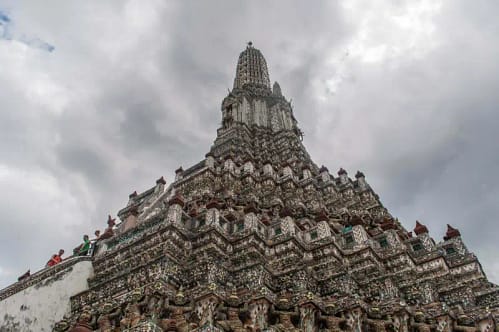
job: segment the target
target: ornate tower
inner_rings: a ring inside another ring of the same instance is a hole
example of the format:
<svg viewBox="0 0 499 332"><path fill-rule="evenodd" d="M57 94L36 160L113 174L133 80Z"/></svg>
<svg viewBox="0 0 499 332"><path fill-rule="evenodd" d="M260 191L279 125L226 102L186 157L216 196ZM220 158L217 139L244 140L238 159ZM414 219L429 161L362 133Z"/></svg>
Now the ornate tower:
<svg viewBox="0 0 499 332"><path fill-rule="evenodd" d="M131 194L127 206L117 213L122 222L104 238L99 239L92 261L93 275L88 281L88 289L71 297L71 312L55 326L56 331L67 331L69 326L106 331L468 331L493 329L499 314L499 288L488 281L476 257L468 251L457 229L449 227L442 241L437 242L429 236L427 227L418 222L413 233L406 230L384 207L361 171L353 179L341 168L335 177L326 167L317 167L303 146L301 133L291 107L276 82L271 89L267 65L262 53L250 44L239 56L233 88L221 104L222 122L215 140L205 158L190 168L177 170L175 181L168 185L161 177L149 191Z"/></svg>
<svg viewBox="0 0 499 332"><path fill-rule="evenodd" d="M282 95L281 90L277 81L274 85L273 90L271 90L268 72L266 62L260 51L256 49L249 43L245 51L240 54L237 66L233 89L222 103L223 123L222 129L229 129L233 123L243 123L250 127L254 125L259 127L270 128L275 132L283 130L298 130L296 122L290 105Z"/></svg>
<svg viewBox="0 0 499 332"><path fill-rule="evenodd" d="M240 89L249 88L250 86L263 88L270 92L270 83L266 60L265 59L260 51L252 46L252 42L249 42L247 48L240 54L236 70L236 75L234 81L234 89Z"/></svg>

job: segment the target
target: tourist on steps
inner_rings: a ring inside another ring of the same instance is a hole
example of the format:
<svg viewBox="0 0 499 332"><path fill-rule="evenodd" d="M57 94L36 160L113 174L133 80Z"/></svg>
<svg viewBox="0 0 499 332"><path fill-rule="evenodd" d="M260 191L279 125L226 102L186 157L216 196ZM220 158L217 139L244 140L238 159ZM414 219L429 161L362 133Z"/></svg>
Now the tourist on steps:
<svg viewBox="0 0 499 332"><path fill-rule="evenodd" d="M83 238L83 243L73 250L73 254L76 256L84 256L88 255L91 243L90 242L89 237L88 235L84 235Z"/></svg>
<svg viewBox="0 0 499 332"><path fill-rule="evenodd" d="M63 253L64 255L64 250L62 249L60 249L58 253L59 254L54 254L48 262L47 261L46 267L50 267L55 265L59 263L63 260L62 257Z"/></svg>

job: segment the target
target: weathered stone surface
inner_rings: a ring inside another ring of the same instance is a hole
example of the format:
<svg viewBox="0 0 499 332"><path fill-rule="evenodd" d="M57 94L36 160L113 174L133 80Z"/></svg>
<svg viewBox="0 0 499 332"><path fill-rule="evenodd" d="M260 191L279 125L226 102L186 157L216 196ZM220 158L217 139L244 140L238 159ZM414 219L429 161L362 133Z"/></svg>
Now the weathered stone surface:
<svg viewBox="0 0 499 332"><path fill-rule="evenodd" d="M89 258L85 257L63 262L56 266L42 270L26 279L11 286L14 293L0 301L0 331L4 332L11 331L52 331L55 322L60 321L64 315L70 314L70 297L88 288L87 279L93 276L93 267ZM7 291L8 289L2 291L2 295Z"/></svg>
<svg viewBox="0 0 499 332"><path fill-rule="evenodd" d="M174 182L169 185L163 180L147 191L130 195L128 203L118 214L122 222L105 238L100 239L92 261L94 272L87 289L71 297L71 314L53 329L66 332L70 327L87 325L101 331L444 331L498 330L499 288L488 281L477 258L466 248L459 231L449 226L443 241L437 242L429 236L427 225L418 222L412 235L384 207L361 171L352 179L343 168L334 176L323 166L319 168L311 159L302 143L302 135L290 104L277 82L271 90L266 62L260 51L249 45L239 57L234 86L222 103L222 122L213 145L203 160L190 168L177 170Z"/></svg>

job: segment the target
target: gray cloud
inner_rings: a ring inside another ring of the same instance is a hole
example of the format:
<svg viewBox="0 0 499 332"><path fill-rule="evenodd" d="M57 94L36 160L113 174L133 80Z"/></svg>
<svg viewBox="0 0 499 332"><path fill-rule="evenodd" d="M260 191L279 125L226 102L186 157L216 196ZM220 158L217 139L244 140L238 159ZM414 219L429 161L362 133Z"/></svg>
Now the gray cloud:
<svg viewBox="0 0 499 332"><path fill-rule="evenodd" d="M10 41L16 41L24 44L30 47L36 48L44 51L51 52L55 49L55 47L37 37L27 35L24 33L20 33L15 29L15 25L12 19L4 12L0 11L0 39L4 39Z"/></svg>
<svg viewBox="0 0 499 332"><path fill-rule="evenodd" d="M476 252L491 280L499 282L499 266L493 254L497 251L499 185L494 173L499 166L497 140L499 74L497 3L460 1L385 2L369 6L357 1L334 3L323 1L313 3L280 1L268 2L217 1L213 2L141 2L75 3L31 3L6 2L0 10L16 21L16 30L29 31L57 47L52 53L42 52L14 41L0 40L0 60L4 71L0 77L0 151L0 183L4 189L0 194L0 240L2 252L10 252L0 261L0 286L11 283L30 266L33 271L43 266L52 253L61 247L68 251L79 243L82 234L104 227L107 214L114 214L126 203L129 192L148 189L161 174L171 181L177 166L187 167L199 161L209 149L220 121L220 102L233 82L236 60L246 41L252 40L267 58L271 79L279 81L285 95L293 100L295 115L305 133L305 143L313 159L331 170L344 166L352 173L361 168L387 207L410 229L417 218L428 224L435 239L441 239L447 222L460 228L471 250Z"/></svg>

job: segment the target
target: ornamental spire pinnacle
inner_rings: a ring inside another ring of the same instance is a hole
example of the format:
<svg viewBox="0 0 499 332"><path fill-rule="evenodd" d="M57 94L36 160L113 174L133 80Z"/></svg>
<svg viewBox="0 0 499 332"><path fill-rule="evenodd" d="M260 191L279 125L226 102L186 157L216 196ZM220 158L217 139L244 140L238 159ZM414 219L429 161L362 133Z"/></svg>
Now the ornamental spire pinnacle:
<svg viewBox="0 0 499 332"><path fill-rule="evenodd" d="M234 82L234 89L242 89L246 85L254 85L259 87L263 87L270 90L270 83L267 65L266 61L259 49L253 48L253 44L250 40L247 44L246 49L240 54L237 65L236 72L236 76Z"/></svg>

